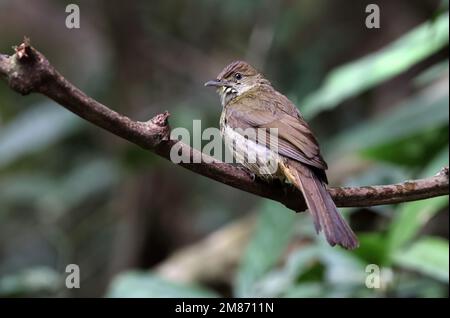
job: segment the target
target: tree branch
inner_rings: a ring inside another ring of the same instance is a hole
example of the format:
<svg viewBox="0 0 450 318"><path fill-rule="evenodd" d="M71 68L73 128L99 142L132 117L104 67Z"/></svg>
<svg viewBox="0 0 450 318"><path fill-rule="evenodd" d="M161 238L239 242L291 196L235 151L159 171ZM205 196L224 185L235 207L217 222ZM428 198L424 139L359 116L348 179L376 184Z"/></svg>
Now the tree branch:
<svg viewBox="0 0 450 318"><path fill-rule="evenodd" d="M219 162L179 141L169 139L170 129L168 122L169 112L162 113L148 121L142 122L135 121L114 111L88 96L69 82L60 74L56 71L43 54L30 46L29 42L26 38L24 43L15 48L15 54L9 56L0 54L0 76L4 77L12 89L24 95L34 92L43 94L79 116L92 123L143 148L150 150L164 158L170 160L170 150L175 144L190 154L189 163L180 163L179 165L196 173L244 191L280 202L289 208L299 212L307 208L300 192L291 186L277 183L270 184L259 179L255 180L245 171L236 166ZM329 190L337 206L342 207L358 207L397 203L424 199L449 194L449 184L448 167L444 167L437 175L424 179L403 182L398 184L360 187L330 188ZM203 159L201 163L196 163L199 159Z"/></svg>

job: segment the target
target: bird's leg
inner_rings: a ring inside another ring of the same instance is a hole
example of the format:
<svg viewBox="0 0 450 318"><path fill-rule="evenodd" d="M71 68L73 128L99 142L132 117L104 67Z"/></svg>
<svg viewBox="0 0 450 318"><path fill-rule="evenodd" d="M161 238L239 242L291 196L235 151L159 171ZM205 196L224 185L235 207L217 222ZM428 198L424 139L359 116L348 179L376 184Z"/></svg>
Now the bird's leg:
<svg viewBox="0 0 450 318"><path fill-rule="evenodd" d="M295 189L295 187L292 183L288 182L288 180L284 178L275 178L273 179L272 180L272 184L276 187L281 187L283 191L284 195L286 195L286 196Z"/></svg>

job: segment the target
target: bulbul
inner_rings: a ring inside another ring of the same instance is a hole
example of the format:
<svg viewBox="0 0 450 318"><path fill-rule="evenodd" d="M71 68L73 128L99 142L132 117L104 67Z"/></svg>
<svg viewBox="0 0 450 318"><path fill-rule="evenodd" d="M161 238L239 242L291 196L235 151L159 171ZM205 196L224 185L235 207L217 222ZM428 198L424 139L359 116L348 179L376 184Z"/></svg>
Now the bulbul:
<svg viewBox="0 0 450 318"><path fill-rule="evenodd" d="M301 191L314 221L316 232L323 231L328 242L332 246L337 244L347 249L355 249L359 244L356 236L338 211L327 189L327 179L325 171L328 167L321 155L318 143L310 128L295 105L285 96L274 89L269 81L252 66L242 61L235 61L225 67L216 79L206 82L204 86L212 86L217 88L223 108L220 120L220 130L225 143L233 154L236 160L256 175L266 179L278 178L291 183ZM276 132L276 147L272 147L273 139L272 131ZM253 135L242 133L253 128L257 133ZM248 155L250 151L256 152L256 157ZM275 161L275 169L272 168Z"/></svg>

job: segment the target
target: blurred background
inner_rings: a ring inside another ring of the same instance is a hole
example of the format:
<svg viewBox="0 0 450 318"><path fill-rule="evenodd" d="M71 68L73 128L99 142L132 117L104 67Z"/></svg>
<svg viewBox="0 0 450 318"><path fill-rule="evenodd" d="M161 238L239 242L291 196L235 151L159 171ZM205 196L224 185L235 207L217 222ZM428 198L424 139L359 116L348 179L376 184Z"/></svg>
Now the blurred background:
<svg viewBox="0 0 450 318"><path fill-rule="evenodd" d="M448 297L449 265L449 243L448 196L403 204L342 210L361 240L361 248L351 252L328 246L321 235L316 237L311 219L306 213L296 214L277 203L254 196L196 175L91 125L40 95L21 96L11 91L2 80L0 84L0 296L113 297L179 297L202 296L297 297ZM449 76L448 51L449 29L448 0L340 1L323 0L286 1L112 1L0 0L0 53L8 54L26 35L65 77L90 95L123 114L141 122L162 111L171 111L170 126L192 128L192 120L201 119L203 128L218 126L221 107L214 91L202 87L205 81L215 77L227 63L243 58L263 71L276 88L293 100L313 127L330 167L329 176L331 186L389 184L433 175L449 162ZM66 29L66 7L68 3L77 3L81 11L81 29ZM67 264L80 265L81 289L66 289ZM365 25L367 4L376 3L380 9L380 28L368 29ZM380 276L379 288L368 288L365 283L371 273Z"/></svg>

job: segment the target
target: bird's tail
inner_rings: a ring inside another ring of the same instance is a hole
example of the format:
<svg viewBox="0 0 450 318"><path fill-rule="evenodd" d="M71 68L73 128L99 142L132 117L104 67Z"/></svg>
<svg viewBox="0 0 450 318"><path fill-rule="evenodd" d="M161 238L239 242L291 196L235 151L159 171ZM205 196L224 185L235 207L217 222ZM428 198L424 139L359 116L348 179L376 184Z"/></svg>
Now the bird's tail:
<svg viewBox="0 0 450 318"><path fill-rule="evenodd" d="M284 175L292 183L302 192L309 210L313 217L316 230L318 234L322 229L329 244L333 246L337 244L347 249L353 249L358 247L359 243L357 237L343 218L337 209L328 191L324 182L316 175L312 169L298 162L293 161L289 161L280 165Z"/></svg>

